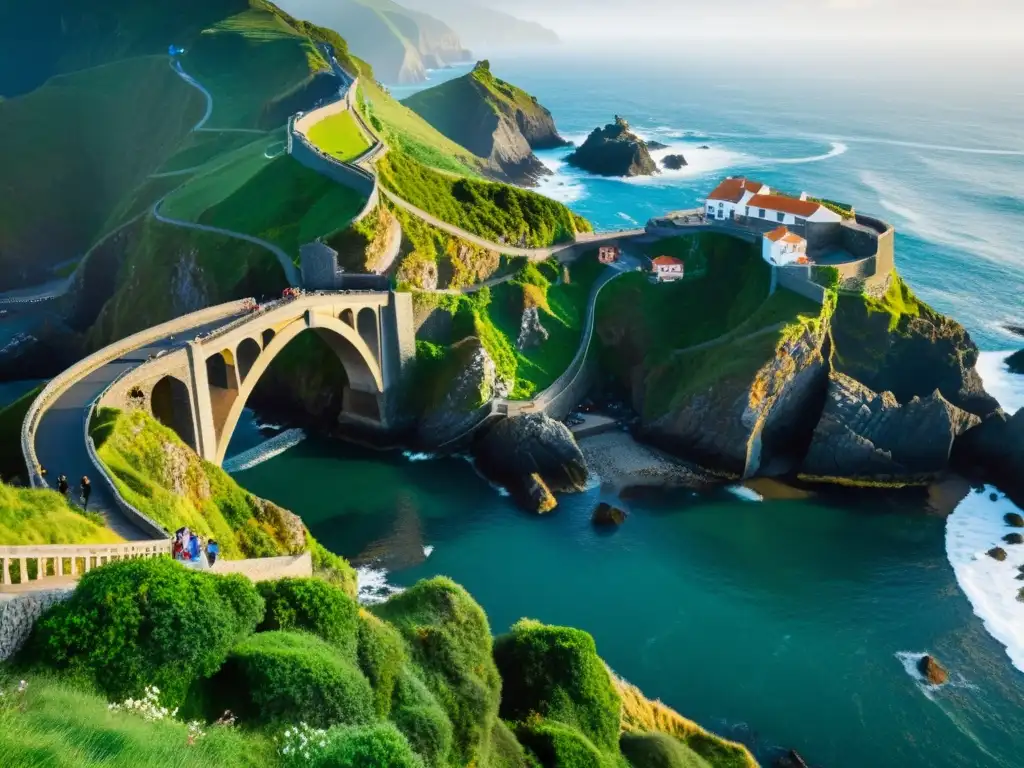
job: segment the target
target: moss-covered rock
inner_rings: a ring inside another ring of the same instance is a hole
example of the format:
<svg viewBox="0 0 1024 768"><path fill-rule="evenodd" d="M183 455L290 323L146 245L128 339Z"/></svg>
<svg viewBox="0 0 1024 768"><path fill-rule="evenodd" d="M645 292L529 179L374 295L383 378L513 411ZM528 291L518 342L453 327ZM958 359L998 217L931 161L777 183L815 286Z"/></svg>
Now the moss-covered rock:
<svg viewBox="0 0 1024 768"><path fill-rule="evenodd" d="M448 766L453 743L453 725L446 712L434 695L419 678L418 674L412 665L406 664L400 670L395 682L390 718L407 738L415 751L422 756L430 766Z"/></svg>
<svg viewBox="0 0 1024 768"><path fill-rule="evenodd" d="M628 760L632 768L712 768L710 764L677 739L662 733L632 733L626 732L620 738L620 745L622 753Z"/></svg>
<svg viewBox="0 0 1024 768"><path fill-rule="evenodd" d="M391 723L381 723L361 727L344 729L334 734L316 765L322 768L412 768L423 768L424 763L421 757L415 753L402 733Z"/></svg>
<svg viewBox="0 0 1024 768"><path fill-rule="evenodd" d="M359 609L357 636L358 640L357 653L358 664L374 690L374 704L377 715L386 718L391 711L396 685L400 674L406 662L406 654L402 639L394 628L364 609Z"/></svg>
<svg viewBox="0 0 1024 768"><path fill-rule="evenodd" d="M345 659L352 660L356 659L357 635L359 631L358 608L354 600L340 589L317 579L307 578L286 578L274 581L261 582L257 587L266 605L266 610L258 631L297 631L308 632L332 644Z"/></svg>
<svg viewBox="0 0 1024 768"><path fill-rule="evenodd" d="M521 724L516 729L516 735L521 744L526 747L544 768L618 768L618 763L615 757L602 751L579 730L560 722L534 718L529 721Z"/></svg>
<svg viewBox="0 0 1024 768"><path fill-rule="evenodd" d="M580 147L567 157L569 164L591 173L603 176L613 176L622 177L655 174L659 172L656 164L651 157L646 143L630 130L627 121L619 116L615 116L615 122L594 130Z"/></svg>

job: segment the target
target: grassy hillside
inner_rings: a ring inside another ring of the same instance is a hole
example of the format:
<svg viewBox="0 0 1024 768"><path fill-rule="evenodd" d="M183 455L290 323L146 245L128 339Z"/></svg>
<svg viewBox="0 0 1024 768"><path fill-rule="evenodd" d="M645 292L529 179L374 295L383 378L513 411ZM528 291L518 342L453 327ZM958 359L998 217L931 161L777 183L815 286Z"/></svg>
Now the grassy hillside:
<svg viewBox="0 0 1024 768"><path fill-rule="evenodd" d="M0 102L0 189L18 192L6 195L0 210L0 268L6 279L65 260L85 251L99 235L112 210L174 152L204 111L203 96L183 82L168 66L166 57L151 57L115 63L57 78L32 93Z"/></svg>
<svg viewBox="0 0 1024 768"><path fill-rule="evenodd" d="M342 161L349 161L359 156L369 149L370 143L363 134L350 112L346 111L331 116L319 122L310 129L309 138L315 145L330 155Z"/></svg>
<svg viewBox="0 0 1024 768"><path fill-rule="evenodd" d="M573 213L564 205L535 193L508 185L452 176L438 172L399 152L390 152L376 164L381 183L407 201L440 219L494 242L505 242L523 247L542 247L572 240L578 231L590 231L590 223Z"/></svg>
<svg viewBox="0 0 1024 768"><path fill-rule="evenodd" d="M68 503L67 499L55 491L17 488L0 483L0 545L115 543L122 540L117 534L105 527L102 517L96 514L84 514L80 509Z"/></svg>

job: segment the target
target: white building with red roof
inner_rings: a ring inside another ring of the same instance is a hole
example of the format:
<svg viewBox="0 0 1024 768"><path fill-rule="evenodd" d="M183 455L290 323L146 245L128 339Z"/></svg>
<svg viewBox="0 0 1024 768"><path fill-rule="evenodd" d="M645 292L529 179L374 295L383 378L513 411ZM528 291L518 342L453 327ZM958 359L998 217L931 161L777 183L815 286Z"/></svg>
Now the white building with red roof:
<svg viewBox="0 0 1024 768"><path fill-rule="evenodd" d="M752 223L759 220L775 225L795 226L799 227L806 226L809 222L815 224L839 224L843 221L840 215L821 204L807 199L805 193L800 199L782 195L758 193L744 201L742 214Z"/></svg>
<svg viewBox="0 0 1024 768"><path fill-rule="evenodd" d="M658 282L670 282L684 278L684 262L680 259L665 255L656 257L652 261L652 273Z"/></svg>
<svg viewBox="0 0 1024 768"><path fill-rule="evenodd" d="M727 177L709 194L706 200L705 212L708 219L723 220L731 220L737 215L741 215L748 201L756 195L767 195L772 192L767 185L744 177Z"/></svg>
<svg viewBox="0 0 1024 768"><path fill-rule="evenodd" d="M807 252L807 240L796 233L791 231L784 225L780 226L763 235L762 246L762 254L764 259L768 264L776 266L784 266L808 263Z"/></svg>

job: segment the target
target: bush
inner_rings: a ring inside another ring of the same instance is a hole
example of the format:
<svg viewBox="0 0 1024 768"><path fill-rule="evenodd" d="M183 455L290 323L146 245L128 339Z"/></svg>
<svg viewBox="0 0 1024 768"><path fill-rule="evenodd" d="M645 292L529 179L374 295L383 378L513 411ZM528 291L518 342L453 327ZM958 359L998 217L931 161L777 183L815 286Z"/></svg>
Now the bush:
<svg viewBox="0 0 1024 768"><path fill-rule="evenodd" d="M453 726L444 710L423 682L419 680L411 666L406 665L400 672L397 678L390 718L407 738L415 751L422 756L429 766L443 766L448 764L453 738Z"/></svg>
<svg viewBox="0 0 1024 768"><path fill-rule="evenodd" d="M179 704L192 681L212 675L221 666L232 644L255 628L261 602L252 585L194 572L167 558L115 562L84 574L71 598L48 611L38 623L26 651L27 656L46 666L84 673L111 698L120 699L141 695L147 686L155 685L162 690L164 705Z"/></svg>
<svg viewBox="0 0 1024 768"><path fill-rule="evenodd" d="M423 681L444 709L453 727L454 740L452 760L460 765L481 764L498 707L501 683L491 655L492 641L485 613L465 590L447 578L438 577L422 581L377 608L376 612L399 630L407 642L414 662L420 670Z"/></svg>
<svg viewBox="0 0 1024 768"><path fill-rule="evenodd" d="M374 691L374 708L378 717L387 718L390 712L397 678L405 661L405 653L402 639L395 629L366 611L360 610L358 617L357 635L358 639L357 651L358 665L369 681Z"/></svg>
<svg viewBox="0 0 1024 768"><path fill-rule="evenodd" d="M710 768L710 764L677 739L663 733L654 732L641 734L623 733L620 738L620 747L623 754L634 768Z"/></svg>
<svg viewBox="0 0 1024 768"><path fill-rule="evenodd" d="M532 756L527 755L515 735L503 721L496 720L492 729L490 748L490 757L486 764L491 768L540 768Z"/></svg>
<svg viewBox="0 0 1024 768"><path fill-rule="evenodd" d="M499 638L495 643L494 656L504 684L500 714L507 721L524 721L533 714L577 728L601 750L617 751L621 712L621 700L602 661L597 654L595 643L588 633L572 628L547 626L525 618L514 625L510 633Z"/></svg>
<svg viewBox="0 0 1024 768"><path fill-rule="evenodd" d="M307 531L306 536L307 543L311 556L315 576L340 589L354 599L358 592L357 576L354 568L343 558L328 550L322 545Z"/></svg>
<svg viewBox="0 0 1024 768"><path fill-rule="evenodd" d="M257 586L266 604L265 616L257 631L263 632L277 630L308 632L334 645L346 660L356 660L358 609L356 603L338 588L316 579L308 578L286 578L275 581L263 582Z"/></svg>
<svg viewBox="0 0 1024 768"><path fill-rule="evenodd" d="M544 768L616 768L617 761L604 755L585 735L570 726L552 721L534 721L518 728L516 734L523 745L530 750Z"/></svg>
<svg viewBox="0 0 1024 768"><path fill-rule="evenodd" d="M327 746L318 765L323 768L423 768L423 760L414 753L405 737L389 722L364 727L344 729L338 732Z"/></svg>
<svg viewBox="0 0 1024 768"><path fill-rule="evenodd" d="M201 576L212 580L220 596L231 609L235 619L235 643L252 633L263 620L265 609L264 599L251 581L240 574L231 574L220 576L202 573Z"/></svg>
<svg viewBox="0 0 1024 768"><path fill-rule="evenodd" d="M222 668L209 682L208 689L213 713L230 709L243 721L256 724L304 722L316 727L327 727L337 724L364 724L373 720L372 689L361 672L343 658L335 647L307 633L267 632L252 636L232 650Z"/></svg>

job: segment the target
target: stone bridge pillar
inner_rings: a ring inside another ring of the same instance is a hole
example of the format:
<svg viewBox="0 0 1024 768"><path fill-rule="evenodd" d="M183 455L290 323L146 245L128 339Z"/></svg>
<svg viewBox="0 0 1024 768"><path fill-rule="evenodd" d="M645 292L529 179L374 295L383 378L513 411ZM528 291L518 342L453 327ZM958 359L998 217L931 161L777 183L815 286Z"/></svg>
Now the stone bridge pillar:
<svg viewBox="0 0 1024 768"><path fill-rule="evenodd" d="M387 308L383 308L380 319L381 345L381 362L384 390L380 409L382 424L386 429L401 426L402 418L401 406L407 394L408 378L415 360L416 350L415 328L411 293L391 291Z"/></svg>
<svg viewBox="0 0 1024 768"><path fill-rule="evenodd" d="M194 407L194 421L196 429L195 440L196 452L204 459L216 462L218 449L216 432L206 363L201 347L195 342L189 342L187 349L189 373L192 391L192 400Z"/></svg>

